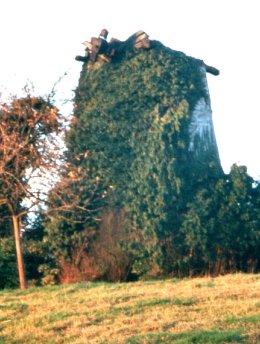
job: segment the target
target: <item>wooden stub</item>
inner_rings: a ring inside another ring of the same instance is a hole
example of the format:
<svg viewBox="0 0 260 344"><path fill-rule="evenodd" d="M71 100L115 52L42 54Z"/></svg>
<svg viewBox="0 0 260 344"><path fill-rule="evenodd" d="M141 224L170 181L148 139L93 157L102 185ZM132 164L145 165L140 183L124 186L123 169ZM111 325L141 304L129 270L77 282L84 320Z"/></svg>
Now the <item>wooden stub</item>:
<svg viewBox="0 0 260 344"><path fill-rule="evenodd" d="M211 74L216 76L220 74L220 72L217 68L210 66L209 66L205 64L206 72L207 72Z"/></svg>
<svg viewBox="0 0 260 344"><path fill-rule="evenodd" d="M146 49L150 48L150 40L148 39L144 39L135 43L134 47L138 49L143 48L148 48Z"/></svg>
<svg viewBox="0 0 260 344"><path fill-rule="evenodd" d="M86 46L88 50L89 49L91 52L92 48L92 44L90 42L86 41L85 40L82 44Z"/></svg>
<svg viewBox="0 0 260 344"><path fill-rule="evenodd" d="M136 38L136 42L138 42L148 38L148 36L144 31L143 33L137 36Z"/></svg>
<svg viewBox="0 0 260 344"><path fill-rule="evenodd" d="M110 58L104 54L99 54L98 57L100 59L103 61L107 62L107 63L111 62L111 58Z"/></svg>

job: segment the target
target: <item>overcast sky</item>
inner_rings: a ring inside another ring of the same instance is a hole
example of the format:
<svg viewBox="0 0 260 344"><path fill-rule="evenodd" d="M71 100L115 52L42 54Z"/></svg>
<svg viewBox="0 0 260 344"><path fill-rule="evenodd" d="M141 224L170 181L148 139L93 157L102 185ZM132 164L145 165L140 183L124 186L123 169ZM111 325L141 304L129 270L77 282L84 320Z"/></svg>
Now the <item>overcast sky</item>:
<svg viewBox="0 0 260 344"><path fill-rule="evenodd" d="M27 81L33 82L37 93L48 93L59 78L66 72L67 74L59 86L59 99L71 98L79 78L82 64L75 61L75 55L84 55L84 47L81 43L86 40L90 40L91 36L97 36L102 28L107 28L109 32L108 39L115 37L123 40L140 29L146 31L150 38L158 40L172 49L182 51L188 55L201 59L206 63L220 69L221 74L217 77L207 74L212 106L214 126L222 164L225 172L229 172L231 164L235 163L248 166L248 173L256 179L260 179L260 120L259 105L260 63L259 40L260 25L258 0L139 0L123 1L113 0L109 1L69 0L0 0L0 25L1 50L0 55L0 90L11 93L17 93Z"/></svg>

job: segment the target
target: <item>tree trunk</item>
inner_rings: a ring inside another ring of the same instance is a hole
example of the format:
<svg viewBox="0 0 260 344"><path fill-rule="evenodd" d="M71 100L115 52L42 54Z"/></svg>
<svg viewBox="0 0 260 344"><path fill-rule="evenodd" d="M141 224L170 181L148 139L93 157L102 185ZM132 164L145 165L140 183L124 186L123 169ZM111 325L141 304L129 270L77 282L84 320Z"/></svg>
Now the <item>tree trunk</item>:
<svg viewBox="0 0 260 344"><path fill-rule="evenodd" d="M17 263L18 273L19 275L20 289L26 289L25 271L24 266L23 256L22 251L20 234L19 223L19 219L17 216L13 215L12 218L14 233L15 243L16 249Z"/></svg>

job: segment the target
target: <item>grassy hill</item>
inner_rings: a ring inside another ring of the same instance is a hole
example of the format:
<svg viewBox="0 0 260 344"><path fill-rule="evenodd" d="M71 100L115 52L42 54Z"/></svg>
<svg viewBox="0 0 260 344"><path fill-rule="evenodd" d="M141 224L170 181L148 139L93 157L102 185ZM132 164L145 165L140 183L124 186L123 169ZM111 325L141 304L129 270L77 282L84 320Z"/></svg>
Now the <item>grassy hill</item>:
<svg viewBox="0 0 260 344"><path fill-rule="evenodd" d="M0 343L38 343L127 343L131 344L142 343L176 343L180 344L195 343L260 343L260 275L241 274L212 278L176 279L115 284L101 283L82 283L48 287L32 288L24 291L18 290L13 291L5 290L0 292Z"/></svg>

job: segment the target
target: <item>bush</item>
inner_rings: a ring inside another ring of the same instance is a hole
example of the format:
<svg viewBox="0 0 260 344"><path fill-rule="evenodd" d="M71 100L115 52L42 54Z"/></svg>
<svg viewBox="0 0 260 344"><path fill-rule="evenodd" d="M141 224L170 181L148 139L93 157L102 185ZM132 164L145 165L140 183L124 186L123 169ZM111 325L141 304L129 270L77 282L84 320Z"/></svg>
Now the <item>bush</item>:
<svg viewBox="0 0 260 344"><path fill-rule="evenodd" d="M8 237L4 238L0 238L0 288L15 288L19 286L18 277L16 263L15 247L13 238L11 237Z"/></svg>

